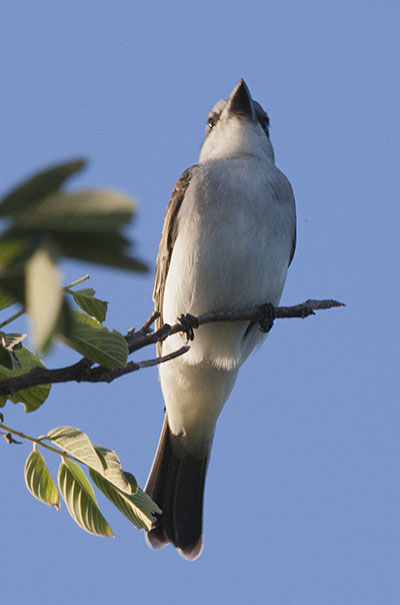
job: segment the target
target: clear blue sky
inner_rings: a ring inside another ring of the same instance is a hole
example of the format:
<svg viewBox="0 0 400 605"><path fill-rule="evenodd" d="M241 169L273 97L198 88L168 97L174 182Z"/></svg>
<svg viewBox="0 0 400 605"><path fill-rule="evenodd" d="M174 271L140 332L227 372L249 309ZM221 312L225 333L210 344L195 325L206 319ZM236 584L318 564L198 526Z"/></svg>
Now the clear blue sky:
<svg viewBox="0 0 400 605"><path fill-rule="evenodd" d="M248 360L217 426L206 491L204 555L195 563L184 562L171 547L155 553L146 548L143 537L102 498L102 507L117 537L98 539L78 529L63 507L58 513L33 500L23 484L23 466L29 447L1 445L2 602L19 603L163 603L267 603L273 605L398 604L400 589L400 500L399 321L399 67L400 10L398 1L232 1L110 2L2 0L1 11L0 177L3 192L31 171L54 161L83 155L91 159L89 168L74 186L112 185L137 197L140 211L131 232L142 256L154 267L164 211L177 176L197 159L207 113L218 99L227 95L241 76L245 78L253 95L269 112L277 163L293 183L298 207L298 246L282 300L286 305L312 298L335 297L347 303L346 309L321 312L315 319L278 321L266 344ZM162 401L155 370L145 370L108 386L72 385L55 387L48 402L35 414L25 415L21 406L5 408L7 423L35 436L64 423L85 429L96 443L117 449L124 466L144 485L162 424ZM142 324L151 311L152 275L142 277L69 263L64 265L66 283L90 271L92 288L111 302L108 325L123 331ZM48 363L62 365L76 357L62 348ZM154 356L150 349L136 358Z"/></svg>

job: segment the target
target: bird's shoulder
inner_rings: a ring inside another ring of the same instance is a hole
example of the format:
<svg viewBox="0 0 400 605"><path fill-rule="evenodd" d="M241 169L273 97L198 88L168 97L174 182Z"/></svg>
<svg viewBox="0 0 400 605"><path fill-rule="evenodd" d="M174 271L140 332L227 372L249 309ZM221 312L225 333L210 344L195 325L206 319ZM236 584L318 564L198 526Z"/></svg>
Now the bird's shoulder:
<svg viewBox="0 0 400 605"><path fill-rule="evenodd" d="M162 232L156 264L156 273L153 294L153 298L155 305L155 310L161 313L161 316L158 322L160 326L162 322L162 307L166 280L173 248L177 233L177 217L186 192L193 177L199 166L195 164L186 169L179 178L172 192L170 200L165 213Z"/></svg>

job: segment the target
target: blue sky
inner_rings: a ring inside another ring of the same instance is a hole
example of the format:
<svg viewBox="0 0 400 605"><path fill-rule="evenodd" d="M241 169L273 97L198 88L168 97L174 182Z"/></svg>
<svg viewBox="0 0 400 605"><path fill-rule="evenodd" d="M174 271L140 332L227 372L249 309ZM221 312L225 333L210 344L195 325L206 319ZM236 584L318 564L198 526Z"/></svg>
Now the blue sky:
<svg viewBox="0 0 400 605"><path fill-rule="evenodd" d="M2 514L2 598L4 602L87 603L268 603L275 605L396 604L400 588L399 465L400 452L398 286L399 164L399 7L397 1L296 1L108 2L3 0L1 10L0 177L3 192L32 171L54 161L85 155L91 162L74 187L112 185L135 196L140 208L131 232L141 256L154 266L164 211L179 173L197 160L207 113L217 100L228 95L239 78L244 77L254 97L268 110L277 164L287 174L295 190L298 215L298 246L281 302L292 305L308 298L334 297L348 304L345 309L322 312L312 319L278 321L264 346L247 361L217 427L206 489L204 554L193 564L183 561L172 548L151 553L140 534L102 499L102 508L116 535L114 539L95 538L78 529L63 508L57 513L35 501L24 487L23 468L29 446L1 446ZM65 423L87 431L95 443L117 449L123 464L144 485L162 425L162 401L155 370L144 370L110 385L59 385L39 412L27 416L20 405L4 409L7 423L35 436ZM152 273L144 278L67 262L63 266L66 284L88 272L98 295L110 301L108 326L122 330L141 325L151 312ZM77 358L62 347L47 362L54 367ZM153 357L150 349L136 358Z"/></svg>

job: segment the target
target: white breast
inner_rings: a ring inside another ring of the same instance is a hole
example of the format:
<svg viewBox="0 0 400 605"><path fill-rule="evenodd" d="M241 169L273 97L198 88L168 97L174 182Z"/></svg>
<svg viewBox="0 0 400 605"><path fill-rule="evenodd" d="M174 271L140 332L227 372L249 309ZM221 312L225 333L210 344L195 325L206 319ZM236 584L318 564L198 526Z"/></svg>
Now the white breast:
<svg viewBox="0 0 400 605"><path fill-rule="evenodd" d="M294 197L289 182L273 163L251 156L243 156L236 159L203 162L196 168L179 212L178 233L174 246L166 283L163 308L164 321L173 323L182 312L198 315L207 311L240 310L270 302L278 305L286 277L295 225ZM231 369L240 365L263 336L259 330L253 331L250 338L243 339L248 322L204 325L198 330L190 352L183 357L184 363L197 364L204 360L217 367ZM181 346L181 336L166 340L163 353Z"/></svg>

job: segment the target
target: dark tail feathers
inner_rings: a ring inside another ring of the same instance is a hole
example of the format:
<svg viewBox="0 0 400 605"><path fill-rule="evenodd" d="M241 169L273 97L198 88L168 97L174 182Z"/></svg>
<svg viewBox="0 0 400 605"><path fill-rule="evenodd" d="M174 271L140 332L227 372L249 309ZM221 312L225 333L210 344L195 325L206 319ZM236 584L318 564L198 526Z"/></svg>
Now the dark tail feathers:
<svg viewBox="0 0 400 605"><path fill-rule="evenodd" d="M168 426L167 415L165 418L162 433L151 471L144 491L156 502L163 512L160 517L158 525L147 534L147 541L151 548L159 548L171 542L185 559L193 560L200 556L203 547L202 524L204 485L207 467L208 457L202 460L194 458L177 447L173 448L172 441L173 437Z"/></svg>

